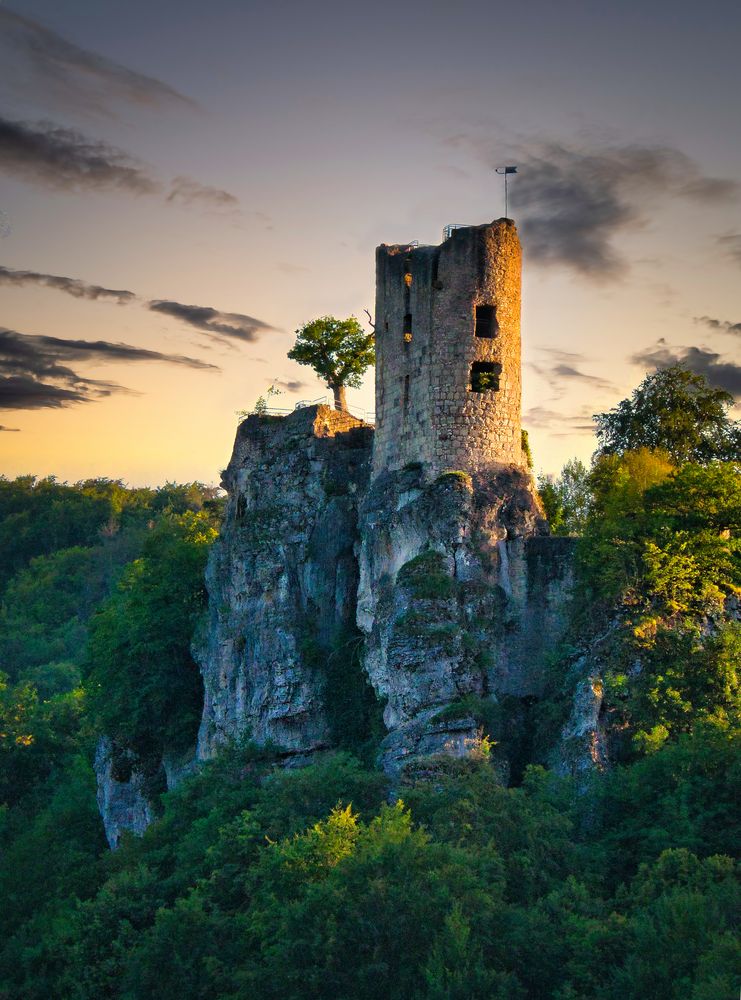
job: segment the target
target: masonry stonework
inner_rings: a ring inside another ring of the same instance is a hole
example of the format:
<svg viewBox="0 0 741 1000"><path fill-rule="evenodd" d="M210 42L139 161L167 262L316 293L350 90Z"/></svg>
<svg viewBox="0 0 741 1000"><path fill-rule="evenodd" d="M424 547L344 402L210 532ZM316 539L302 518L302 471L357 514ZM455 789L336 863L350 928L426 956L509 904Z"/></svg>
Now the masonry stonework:
<svg viewBox="0 0 741 1000"><path fill-rule="evenodd" d="M377 249L376 348L376 424L373 475L397 470L420 461L432 475L451 469L477 474L502 464L522 465L520 414L521 404L520 348L521 249L514 222L501 219L488 225L457 228L440 246L381 246Z"/></svg>

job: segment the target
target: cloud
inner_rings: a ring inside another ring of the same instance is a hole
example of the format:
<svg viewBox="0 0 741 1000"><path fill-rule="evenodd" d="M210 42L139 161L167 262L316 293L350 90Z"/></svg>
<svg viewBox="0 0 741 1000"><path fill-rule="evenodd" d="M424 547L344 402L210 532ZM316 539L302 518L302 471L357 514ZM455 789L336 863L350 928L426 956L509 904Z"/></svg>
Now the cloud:
<svg viewBox="0 0 741 1000"><path fill-rule="evenodd" d="M155 107L159 106L196 108L195 102L156 78L137 72L103 56L78 46L36 21L0 6L0 63L3 82L9 87L14 87L23 98L37 97L47 106L50 99L57 104L71 109L110 114L111 102L126 102L133 105Z"/></svg>
<svg viewBox="0 0 741 1000"><path fill-rule="evenodd" d="M210 307L189 305L167 300L151 300L146 304L149 310L180 320L220 343L232 346L232 341L255 342L263 331L270 331L276 329L260 320L245 314L226 312ZM90 300L111 299L121 306L138 301L137 295L130 290L111 289L73 278L26 270L16 270L0 265L0 285L37 285L55 289L75 297ZM195 359L149 352L127 346L99 342L89 345L112 357L118 351L117 360L165 360L177 363L189 363L194 367L214 367ZM49 345L53 341L70 356L71 346L87 343L80 341L59 341L54 338L43 338ZM298 391L308 385L304 382L280 380L276 383L291 391ZM136 351L136 356L124 354L126 350Z"/></svg>
<svg viewBox="0 0 741 1000"><path fill-rule="evenodd" d="M555 436L566 436L570 434L580 434L593 433L594 427L589 411L584 408L577 414L572 413L566 414L541 406L535 406L524 412L522 418L523 425L529 429L540 430L549 430Z"/></svg>
<svg viewBox="0 0 741 1000"><path fill-rule="evenodd" d="M725 256L729 258L736 263L741 265L741 234L729 234L717 237L717 242L720 246Z"/></svg>
<svg viewBox="0 0 741 1000"><path fill-rule="evenodd" d="M274 385L288 392L298 392L309 387L310 384L306 382L298 380L290 380L279 378L274 380Z"/></svg>
<svg viewBox="0 0 741 1000"><path fill-rule="evenodd" d="M19 428L9 427L2 425L0 425L0 432L19 432L20 430Z"/></svg>
<svg viewBox="0 0 741 1000"><path fill-rule="evenodd" d="M614 384L606 379L583 372L577 365L590 360L584 355L552 348L545 348L541 347L537 349L547 357L549 363L545 364L541 363L530 362L528 366L547 382L556 398L561 398L577 382L582 382L589 385L598 390L614 390Z"/></svg>
<svg viewBox="0 0 741 1000"><path fill-rule="evenodd" d="M123 190L135 194L151 194L157 191L159 186L145 170L124 152L104 142L89 139L77 131L60 127L50 123L31 124L0 118L0 170L8 174L56 188L76 190L91 189L106 189Z"/></svg>
<svg viewBox="0 0 741 1000"><path fill-rule="evenodd" d="M0 172L52 188L71 190L122 190L135 195L163 194L164 186L147 168L122 150L105 142L89 138L78 131L46 122L31 123L0 118ZM206 185L187 177L178 176L172 181L165 201L175 204L223 210L238 211L238 198L226 191Z"/></svg>
<svg viewBox="0 0 741 1000"><path fill-rule="evenodd" d="M178 319L202 332L221 340L225 337L250 342L256 341L262 332L276 329L265 322L243 314L225 312L209 307L184 304L167 300L153 300L148 303L149 310Z"/></svg>
<svg viewBox="0 0 741 1000"><path fill-rule="evenodd" d="M234 195L224 190L202 184L194 179L184 176L178 176L172 181L171 188L166 200L172 203L189 206L194 204L217 209L224 209L237 210L239 205L239 199Z"/></svg>
<svg viewBox="0 0 741 1000"><path fill-rule="evenodd" d="M125 304L135 300L136 296L132 291L109 289L98 285L90 284L80 280L67 277L25 270L15 270L0 265L0 284L24 286L25 285L38 285L58 290L77 298L96 300L103 298L113 299L119 304Z"/></svg>
<svg viewBox="0 0 741 1000"><path fill-rule="evenodd" d="M705 348L695 347L672 347L662 338L653 346L633 355L630 360L635 364L661 369L677 364L682 364L697 374L704 376L713 387L725 390L737 398L741 397L741 366L723 359L721 355Z"/></svg>
<svg viewBox="0 0 741 1000"><path fill-rule="evenodd" d="M595 280L614 280L625 272L629 263L616 245L616 238L628 229L645 224L658 199L682 199L705 203L723 204L739 194L740 186L735 181L708 177L693 160L676 148L662 145L606 145L589 147L563 144L552 140L525 143L513 153L511 162L518 164L518 173L509 186L511 207L515 208L529 259L545 265L562 265ZM500 164L501 151L476 137L460 134L447 140L448 145L467 145L492 168Z"/></svg>
<svg viewBox="0 0 741 1000"><path fill-rule="evenodd" d="M166 354L125 344L100 341L66 340L50 336L22 334L8 329L0 329L0 409L24 409L59 408L76 403L93 401L117 393L131 391L117 383L87 378L69 366L78 362L159 362L202 370L220 371L215 366L191 357Z"/></svg>
<svg viewBox="0 0 741 1000"><path fill-rule="evenodd" d="M588 277L599 279L615 279L627 269L627 262L615 245L615 238L628 228L645 223L648 209L660 197L674 197L704 202L726 202L738 192L738 185L731 181L706 177L689 157L672 147L630 145L592 150L574 148L549 141L524 152L516 182L511 187L512 206L521 212L523 235L530 259L546 264L563 264Z"/></svg>
<svg viewBox="0 0 741 1000"><path fill-rule="evenodd" d="M75 403L91 401L94 397L87 395L83 392L44 383L30 377L8 377L0 376L0 409L21 410L48 408L61 408Z"/></svg>
<svg viewBox="0 0 741 1000"><path fill-rule="evenodd" d="M741 335L741 322L734 323L730 321L724 321L707 316L695 317L694 322L704 325L709 329L716 332L728 333L734 335Z"/></svg>

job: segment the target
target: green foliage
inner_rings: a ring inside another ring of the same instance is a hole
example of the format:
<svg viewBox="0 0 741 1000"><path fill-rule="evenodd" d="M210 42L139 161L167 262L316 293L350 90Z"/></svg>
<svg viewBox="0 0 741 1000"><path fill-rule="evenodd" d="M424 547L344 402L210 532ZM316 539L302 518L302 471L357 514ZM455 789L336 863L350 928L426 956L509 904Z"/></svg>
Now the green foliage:
<svg viewBox="0 0 741 1000"><path fill-rule="evenodd" d="M20 801L41 783L45 781L76 747L82 707L82 691L79 689L41 701L34 685L26 680L13 685L8 684L6 675L0 674L0 804L12 805Z"/></svg>
<svg viewBox="0 0 741 1000"><path fill-rule="evenodd" d="M13 841L13 870L1 887L18 908L0 949L0 980L8 996L96 998L311 998L349 997L436 1000L443 997L566 998L597 1000L650 995L660 1000L712 996L714 985L731 982L737 960L732 935L735 892L731 859L718 855L732 843L733 783L739 760L726 731L715 726L683 738L632 766L619 768L587 796L541 769L530 769L520 789L503 788L485 760L453 773L441 772L406 789L405 804L384 805L384 778L341 753L300 771L276 771L264 750L234 746L163 798L163 815L140 840L129 840L104 862L98 862L85 829L66 840L61 836L80 807L65 784L44 822L44 838ZM49 848L63 863L51 884L42 870ZM25 875L30 884L28 901L18 896Z"/></svg>
<svg viewBox="0 0 741 1000"><path fill-rule="evenodd" d="M88 654L87 683L92 711L100 726L116 743L132 749L143 761L151 762L159 758L164 747L176 750L191 746L201 713L202 693L200 676L189 649L197 618L205 606L204 570L209 546L217 534L208 514L190 512L162 519L147 539L141 556L126 569L115 592L91 620Z"/></svg>
<svg viewBox="0 0 741 1000"><path fill-rule="evenodd" d="M604 456L596 461L590 477L594 497L592 510L578 549L579 578L593 600L614 604L619 601L637 608L642 615L659 614L675 615L692 610L700 611L717 602L720 589L736 586L739 579L734 555L738 550L738 543L718 522L737 523L729 498L737 506L738 476L733 466L686 466L677 472L663 455L643 450L618 456ZM705 480L707 503L699 497L700 483Z"/></svg>
<svg viewBox="0 0 741 1000"><path fill-rule="evenodd" d="M344 387L358 388L367 369L375 363L374 334L365 333L355 316L340 320L330 316L324 316L305 324L296 331L297 340L287 356L300 364L310 366L334 393L336 405L344 407Z"/></svg>
<svg viewBox="0 0 741 1000"><path fill-rule="evenodd" d="M272 399L282 394L282 390L271 384L266 391L266 396L260 395L258 398L251 411L237 411L237 416L241 421L251 413L263 417L268 415L269 410Z"/></svg>
<svg viewBox="0 0 741 1000"><path fill-rule="evenodd" d="M538 492L553 534L560 535L580 535L585 527L592 497L591 493L589 469L579 459L572 459L565 463L558 477L542 475L538 476Z"/></svg>
<svg viewBox="0 0 741 1000"><path fill-rule="evenodd" d="M533 469L533 457L527 430L523 429L521 431L521 446L523 455L525 458L528 469Z"/></svg>
<svg viewBox="0 0 741 1000"><path fill-rule="evenodd" d="M643 448L666 451L676 465L688 462L703 464L716 460L738 461L741 457L741 427L726 415L734 402L731 393L711 387L703 376L694 373L682 365L677 364L649 374L629 398L610 411L595 415L600 453L605 455L622 453Z"/></svg>
<svg viewBox="0 0 741 1000"><path fill-rule="evenodd" d="M392 1000L639 1000L713 1000L733 994L741 962L733 924L740 894L731 856L741 839L736 793L740 781L737 666L741 657L741 628L722 611L740 590L738 549L741 503L738 468L726 462L675 465L669 455L645 449L598 457L585 483L583 466L571 479L588 495L589 511L566 529L567 489L559 497L562 530L580 532L575 635L593 642L605 668L606 703L619 760L610 770L574 784L527 762L551 746L573 685L566 646L547 668L545 698L463 698L440 716L472 715L490 740L486 752L409 776L402 802L389 803L387 779L367 763L378 735L378 707L360 668L360 635L340 634L327 650L307 634L306 650L326 681L333 738L365 758L331 752L304 769L281 768L274 748L231 745L161 799L160 815L141 839L127 838L114 854L105 850L89 758L99 725L146 760L156 760L164 747L192 741L201 695L188 644L203 601L203 563L215 526L216 502L183 486L143 492L136 500L122 485L100 480L80 488L84 503L49 482L0 483L0 527L24 507L3 514L2 500L72 504L63 551L47 535L26 533L0 614L0 653L6 673L0 691L0 999L259 1000L388 997ZM440 554L428 550L402 567L398 579L413 601L409 626L476 653L476 635L459 635L437 605L459 593ZM495 757L505 749L517 787L503 787ZM94 528L88 501L102 501L107 521ZM82 685L80 645L93 632Z"/></svg>
<svg viewBox="0 0 741 1000"><path fill-rule="evenodd" d="M724 602L741 588L739 541L741 483L736 467L729 463L672 467L665 455L642 450L621 455L605 455L596 460L590 477L594 500L576 555L579 592L578 621L582 630L604 629L611 619L603 645L607 701L627 723L632 751L653 752L667 740L690 729L702 719L736 713L739 707L737 667L739 655L738 625L722 625ZM718 627L708 631L707 620L718 620Z"/></svg>
<svg viewBox="0 0 741 1000"><path fill-rule="evenodd" d="M464 471L448 469L441 473L435 481L436 485L462 486L470 490L472 487L472 478L470 473Z"/></svg>
<svg viewBox="0 0 741 1000"><path fill-rule="evenodd" d="M737 717L740 706L738 669L741 662L741 623L729 622L720 627L718 632L706 638L699 636L696 631L661 628L643 650L640 669L628 684L623 677L610 675L610 683L616 688L615 701L624 701L624 709L635 731L634 743L637 748L653 751L669 737L692 730L701 719Z"/></svg>
<svg viewBox="0 0 741 1000"><path fill-rule="evenodd" d="M0 613L0 662L14 677L27 676L34 668L62 663L75 663L79 666L86 639L86 625L95 607L109 594L117 568L106 546L66 548L46 556L36 557L9 582Z"/></svg>
<svg viewBox="0 0 741 1000"><path fill-rule="evenodd" d="M11 577L34 557L77 545L92 545L98 542L100 530L110 521L115 511L113 483L107 491L100 488L102 481L94 481L74 487L57 483L53 477L38 480L31 475L11 481L0 476L0 551L4 554L0 566L0 591Z"/></svg>
<svg viewBox="0 0 741 1000"><path fill-rule="evenodd" d="M445 600L453 596L455 592L455 583L445 569L445 557L439 552L432 550L427 550L405 563L398 572L397 581L399 586L407 588L413 598L423 600Z"/></svg>
<svg viewBox="0 0 741 1000"><path fill-rule="evenodd" d="M74 996L78 981L67 979L78 901L97 892L103 872L100 853L107 851L97 807L91 760L96 737L81 681L89 619L98 604L110 594L125 566L141 554L145 539L154 546L158 522L191 512L191 517L216 521L222 504L215 491L197 484L169 484L157 490L133 490L111 480L93 480L71 486L25 477L11 482L0 480L0 564L9 577L0 609L0 665L5 669L0 686L0 851L0 938L0 996L38 998Z"/></svg>
<svg viewBox="0 0 741 1000"><path fill-rule="evenodd" d="M363 666L364 637L357 629L345 629L336 636L328 653L322 660L325 677L324 688L326 695L327 714L334 746L355 753L370 764L385 733L382 718L382 706L369 682Z"/></svg>

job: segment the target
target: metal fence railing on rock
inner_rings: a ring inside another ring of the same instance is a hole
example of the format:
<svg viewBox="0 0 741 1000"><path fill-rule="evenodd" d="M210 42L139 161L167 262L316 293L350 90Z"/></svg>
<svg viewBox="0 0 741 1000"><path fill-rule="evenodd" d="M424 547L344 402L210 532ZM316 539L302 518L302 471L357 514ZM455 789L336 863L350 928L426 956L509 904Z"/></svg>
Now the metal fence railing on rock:
<svg viewBox="0 0 741 1000"><path fill-rule="evenodd" d="M285 417L296 410L317 405L333 405L326 395L315 399L298 401L293 408L283 408L264 406L256 406L248 411L238 411L237 415L240 421L252 415ZM353 406L348 408L347 412L366 423L375 423L375 411L359 407Z"/></svg>

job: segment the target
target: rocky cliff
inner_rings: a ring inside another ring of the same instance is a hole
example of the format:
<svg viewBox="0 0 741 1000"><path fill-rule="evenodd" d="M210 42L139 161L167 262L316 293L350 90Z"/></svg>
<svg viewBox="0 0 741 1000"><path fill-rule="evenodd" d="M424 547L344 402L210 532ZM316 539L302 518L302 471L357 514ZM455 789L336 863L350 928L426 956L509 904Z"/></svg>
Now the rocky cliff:
<svg viewBox="0 0 741 1000"><path fill-rule="evenodd" d="M349 670L363 670L382 709L386 731L378 762L396 782L442 755L461 756L477 750L483 736L481 706L495 706L504 698L527 701L540 697L546 660L565 629L571 585L571 540L550 537L529 474L520 467L500 465L475 478L457 470L435 475L420 463L370 479L373 427L325 406L312 406L281 417L252 415L239 426L231 459L222 479L229 498L220 535L212 550L207 570L208 614L193 643L204 681L204 707L195 757L206 760L231 738L271 745L286 764L301 764L337 743L337 703L346 697ZM109 746L103 741L96 760L100 804L110 842L115 846L123 830L140 833L153 818L144 783L138 774L114 774ZM572 723L580 745L590 743L583 711ZM169 788L183 771L163 763Z"/></svg>
<svg viewBox="0 0 741 1000"><path fill-rule="evenodd" d="M550 538L528 474L516 466L500 466L476 480L455 470L428 480L424 467L411 466L402 471L376 478L361 506L360 582L357 620L366 636L365 667L375 688L386 704L384 719L389 732L382 746L382 764L393 776L437 753L461 755L477 744L480 720L469 708L478 698L495 702L504 695L536 698L540 692L545 657L563 632L571 582L569 541Z"/></svg>
<svg viewBox="0 0 741 1000"><path fill-rule="evenodd" d="M205 702L197 756L208 758L225 739L238 736L274 744L281 753L298 761L333 744L328 719L335 695L323 668L337 635L358 625L365 639L363 666L382 706L388 735L382 745L381 764L397 777L405 766L435 753L464 754L478 739L479 721L465 711L466 699L538 696L545 657L563 631L570 586L569 541L550 538L528 474L517 466L499 466L476 480L455 470L432 478L421 464L368 481L373 430L348 415L320 406L298 410L285 418L251 416L240 427L223 484L229 495L225 522L208 567L209 619L195 650L204 676Z"/></svg>
<svg viewBox="0 0 741 1000"><path fill-rule="evenodd" d="M283 753L300 759L330 744L326 681L321 665L338 633L354 625L358 572L354 551L358 538L358 503L368 483L372 428L349 415L321 405L295 410L286 418L252 415L239 426L233 454L222 481L229 496L223 528L208 565L209 619L195 650L204 678L205 700L197 756L207 758L228 738L242 737L275 744Z"/></svg>

